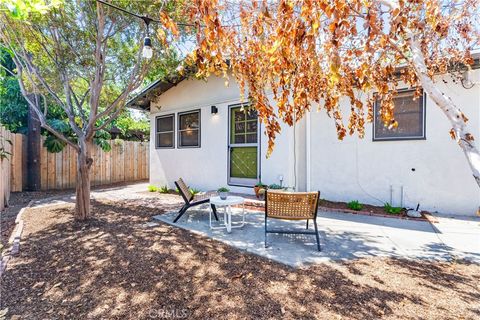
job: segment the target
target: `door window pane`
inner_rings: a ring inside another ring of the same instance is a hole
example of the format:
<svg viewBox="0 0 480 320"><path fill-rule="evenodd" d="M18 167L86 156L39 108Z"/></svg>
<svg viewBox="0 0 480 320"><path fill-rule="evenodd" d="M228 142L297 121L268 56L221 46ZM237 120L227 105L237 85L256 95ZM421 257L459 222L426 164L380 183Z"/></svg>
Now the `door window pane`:
<svg viewBox="0 0 480 320"><path fill-rule="evenodd" d="M257 179L257 147L232 147L230 157L230 177L238 178Z"/></svg>
<svg viewBox="0 0 480 320"><path fill-rule="evenodd" d="M257 143L258 127L258 123L257 112L252 108L247 106L248 107L237 107L231 109L231 122L230 143L236 144L243 143Z"/></svg>

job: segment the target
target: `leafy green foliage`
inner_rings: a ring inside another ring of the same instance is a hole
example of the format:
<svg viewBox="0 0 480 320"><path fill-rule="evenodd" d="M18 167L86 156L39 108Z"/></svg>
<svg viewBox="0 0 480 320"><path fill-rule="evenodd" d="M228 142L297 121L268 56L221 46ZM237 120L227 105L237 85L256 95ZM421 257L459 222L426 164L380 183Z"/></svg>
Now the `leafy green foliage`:
<svg viewBox="0 0 480 320"><path fill-rule="evenodd" d="M363 205L357 200L354 200L347 203L348 208L352 210L359 211L363 209Z"/></svg>
<svg viewBox="0 0 480 320"><path fill-rule="evenodd" d="M217 191L218 192L229 192L230 190L228 188L224 187L220 187Z"/></svg>
<svg viewBox="0 0 480 320"><path fill-rule="evenodd" d="M165 186L161 186L158 190L158 192L164 194L169 193L170 190L169 189L167 185L163 185Z"/></svg>
<svg viewBox="0 0 480 320"><path fill-rule="evenodd" d="M267 185L262 183L260 180L256 185L255 183L255 187L259 187L263 188L267 187Z"/></svg>
<svg viewBox="0 0 480 320"><path fill-rule="evenodd" d="M270 189L279 190L283 189L283 187L277 184L272 184L267 187Z"/></svg>
<svg viewBox="0 0 480 320"><path fill-rule="evenodd" d="M158 187L157 187L153 185L149 185L147 188L149 192L155 192L159 191Z"/></svg>
<svg viewBox="0 0 480 320"><path fill-rule="evenodd" d="M401 213L402 209L401 207L395 207L391 206L391 204L387 202L387 203L384 204L384 210L389 214L394 214L396 215Z"/></svg>
<svg viewBox="0 0 480 320"><path fill-rule="evenodd" d="M5 143L12 145L12 144L11 140L7 139L3 138L5 137L0 137L0 161L2 161L12 155L11 154L11 153L6 150Z"/></svg>
<svg viewBox="0 0 480 320"><path fill-rule="evenodd" d="M61 152L64 148L66 144L61 140L52 135L48 135L50 136L47 136L44 142L44 147L46 147L49 153L57 153Z"/></svg>
<svg viewBox="0 0 480 320"><path fill-rule="evenodd" d="M193 195L195 195L201 192L200 190L193 188L189 188L190 193Z"/></svg>

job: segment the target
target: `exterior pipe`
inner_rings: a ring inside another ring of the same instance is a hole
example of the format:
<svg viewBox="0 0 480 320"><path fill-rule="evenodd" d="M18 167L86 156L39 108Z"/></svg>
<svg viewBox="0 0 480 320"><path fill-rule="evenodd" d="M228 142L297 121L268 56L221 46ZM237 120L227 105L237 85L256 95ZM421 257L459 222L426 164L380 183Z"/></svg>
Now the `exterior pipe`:
<svg viewBox="0 0 480 320"><path fill-rule="evenodd" d="M311 118L310 111L307 111L306 116L306 169L306 187L307 191L311 191Z"/></svg>

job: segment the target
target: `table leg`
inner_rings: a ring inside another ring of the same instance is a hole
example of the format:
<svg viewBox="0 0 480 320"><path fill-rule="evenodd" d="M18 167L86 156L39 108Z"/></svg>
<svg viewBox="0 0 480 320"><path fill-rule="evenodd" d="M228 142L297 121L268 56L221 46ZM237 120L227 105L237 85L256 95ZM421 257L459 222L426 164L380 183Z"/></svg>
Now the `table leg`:
<svg viewBox="0 0 480 320"><path fill-rule="evenodd" d="M242 228L245 224L245 206L243 202L242 205L243 209L242 216Z"/></svg>
<svg viewBox="0 0 480 320"><path fill-rule="evenodd" d="M226 206L228 207L228 221L226 221L227 232L230 233L232 228L231 221L231 207L230 205Z"/></svg>
<svg viewBox="0 0 480 320"><path fill-rule="evenodd" d="M209 208L210 206L209 211L209 224L211 230L212 228L212 208L210 204Z"/></svg>

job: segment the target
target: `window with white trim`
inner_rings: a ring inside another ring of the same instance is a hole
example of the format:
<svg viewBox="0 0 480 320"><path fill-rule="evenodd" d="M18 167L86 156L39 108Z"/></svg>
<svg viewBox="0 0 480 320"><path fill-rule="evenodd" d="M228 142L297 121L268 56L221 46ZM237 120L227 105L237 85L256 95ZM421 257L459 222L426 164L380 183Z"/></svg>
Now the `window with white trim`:
<svg viewBox="0 0 480 320"><path fill-rule="evenodd" d="M200 147L201 131L201 114L200 110L178 113L178 147L183 148Z"/></svg>
<svg viewBox="0 0 480 320"><path fill-rule="evenodd" d="M395 128L390 128L385 125L380 115L380 101L377 101L374 106L375 119L373 129L373 141L404 140L418 140L425 139L425 96L422 94L421 96L414 100L414 90L408 90L406 91L400 91L393 100L395 106L394 109L394 116L399 125Z"/></svg>
<svg viewBox="0 0 480 320"><path fill-rule="evenodd" d="M175 123L174 119L175 115L173 113L168 115L160 116L156 117L156 123L155 134L156 132L155 142L156 148L174 148L174 130L175 132L174 123Z"/></svg>

